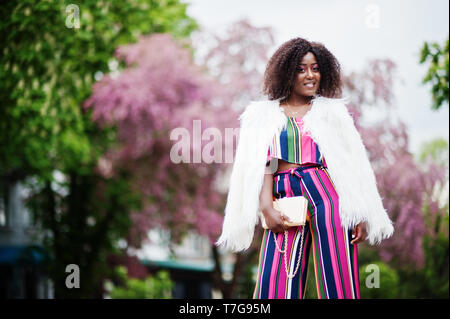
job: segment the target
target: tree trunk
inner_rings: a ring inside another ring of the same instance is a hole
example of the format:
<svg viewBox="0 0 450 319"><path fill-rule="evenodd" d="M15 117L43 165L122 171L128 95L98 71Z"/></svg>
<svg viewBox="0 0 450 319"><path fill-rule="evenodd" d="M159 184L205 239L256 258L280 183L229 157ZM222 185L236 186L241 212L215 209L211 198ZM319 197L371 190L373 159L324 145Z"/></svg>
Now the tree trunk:
<svg viewBox="0 0 450 319"><path fill-rule="evenodd" d="M244 253L236 253L236 260L233 269L233 274L232 279L229 283L223 280L223 274L221 268L220 256L217 248L215 245L211 245L212 249L213 257L215 263L213 276L215 281L215 284L219 289L222 293L224 299L230 299L236 297L236 290L239 278L242 274L243 267L245 266L250 259L250 257L255 250L252 249Z"/></svg>

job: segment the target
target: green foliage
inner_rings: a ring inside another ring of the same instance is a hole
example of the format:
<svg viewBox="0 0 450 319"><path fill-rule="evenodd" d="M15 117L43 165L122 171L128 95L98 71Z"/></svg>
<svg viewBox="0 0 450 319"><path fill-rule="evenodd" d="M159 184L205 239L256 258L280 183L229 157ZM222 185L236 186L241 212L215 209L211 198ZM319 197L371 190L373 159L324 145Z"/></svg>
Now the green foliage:
<svg viewBox="0 0 450 319"><path fill-rule="evenodd" d="M427 142L423 143L420 150L419 154L418 159L421 163L425 163L426 157L430 156L433 162L444 167L449 164L449 146L447 141L443 138L438 138Z"/></svg>
<svg viewBox="0 0 450 319"><path fill-rule="evenodd" d="M441 213L430 214L430 207L425 206L425 220L429 233L424 236L423 243L425 258L425 263L423 268L418 270L408 269L399 271L401 282L399 297L404 298L449 298L449 225L448 204L441 209Z"/></svg>
<svg viewBox="0 0 450 319"><path fill-rule="evenodd" d="M127 236L131 221L129 216L131 211L138 211L138 201L130 188L131 175L118 170L115 176L107 178L100 176L96 170L98 159L115 144L115 128L100 128L91 121L91 114L81 107L90 94L97 75L109 73L117 46L136 42L140 35L158 32L167 32L178 38L188 36L197 26L196 22L186 14L186 5L177 0L164 0L105 1L89 0L75 3L63 0L25 0L21 1L8 1L0 6L0 144L0 189L7 189L9 181L31 179L28 189L31 193L28 205L37 223L43 227L43 233L51 233L43 240L51 258L47 269L55 284L55 298L88 298L97 297L102 277L109 275L106 259L118 240ZM66 264L79 264L82 276L81 289L67 290L64 284ZM55 171L64 177L61 183L53 178ZM76 11L78 7L80 27L76 29Z"/></svg>
<svg viewBox="0 0 450 319"><path fill-rule="evenodd" d="M305 292L305 299L316 299L318 298L315 277L314 262L311 250L309 260L308 269L307 280Z"/></svg>
<svg viewBox="0 0 450 319"><path fill-rule="evenodd" d="M427 236L424 240L424 244L426 260L426 266L423 275L424 279L422 292L425 297L434 298L449 298L449 237L442 233L438 233L435 238ZM449 221L447 213L444 219L444 223L448 226Z"/></svg>
<svg viewBox="0 0 450 319"><path fill-rule="evenodd" d="M186 15L186 5L176 0L159 1L147 0L125 1L103 1L89 0L73 5L71 1L58 0L46 1L29 0L25 1L9 1L0 7L0 46L2 51L0 56L0 145L2 152L0 159L0 177L5 176L20 179L27 175L50 176L53 169L79 169L93 161L109 146L106 139L101 143L93 145L91 141L93 128L89 113L83 111L81 105L90 94L92 85L95 81L95 74L107 74L110 69L109 64L118 45L135 42L140 35L158 32L169 32L176 37L185 37L198 27L195 21ZM78 9L79 28L74 27L78 12L74 8Z"/></svg>
<svg viewBox="0 0 450 319"><path fill-rule="evenodd" d="M111 299L168 299L172 297L172 293L173 283L170 278L168 272L164 271L160 271L153 276L149 276L143 280L132 278L128 278L126 268L122 266L118 266L116 269L116 274L125 285L117 286L111 283L108 288Z"/></svg>
<svg viewBox="0 0 450 319"><path fill-rule="evenodd" d="M425 42L421 50L420 61L421 65L430 59L430 63L428 71L426 75L423 79L423 83L432 83L432 93L433 103L432 108L437 110L445 103L449 103L449 40L448 38L442 47L437 43L431 43Z"/></svg>
<svg viewBox="0 0 450 319"><path fill-rule="evenodd" d="M399 276L396 270L382 262L378 261L370 264L366 264L360 267L359 273L360 277L360 284L361 298L366 299L378 299L376 298L388 299L397 298L399 289Z"/></svg>
<svg viewBox="0 0 450 319"><path fill-rule="evenodd" d="M255 267L255 262L246 263L243 267L243 272L239 278L237 289L237 298L245 298L249 299L253 298L253 295L255 287L255 278L257 271L257 260Z"/></svg>

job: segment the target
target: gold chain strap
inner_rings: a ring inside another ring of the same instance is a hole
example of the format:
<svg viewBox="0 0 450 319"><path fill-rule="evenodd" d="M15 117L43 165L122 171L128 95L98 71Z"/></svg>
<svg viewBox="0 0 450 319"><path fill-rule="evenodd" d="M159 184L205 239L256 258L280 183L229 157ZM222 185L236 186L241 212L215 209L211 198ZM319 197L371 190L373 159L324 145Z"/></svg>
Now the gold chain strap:
<svg viewBox="0 0 450 319"><path fill-rule="evenodd" d="M293 274L289 274L289 272L287 268L287 256L288 236L288 231L285 231L284 234L283 242L285 241L285 246L284 250L281 250L278 245L277 240L277 239L274 232L274 239L277 250L282 254L284 254L284 259L286 275L290 279L294 278L298 271L300 263L302 252L303 243L305 227L303 226L302 232L301 239L299 254L295 270ZM284 244L282 242L282 247L283 245Z"/></svg>

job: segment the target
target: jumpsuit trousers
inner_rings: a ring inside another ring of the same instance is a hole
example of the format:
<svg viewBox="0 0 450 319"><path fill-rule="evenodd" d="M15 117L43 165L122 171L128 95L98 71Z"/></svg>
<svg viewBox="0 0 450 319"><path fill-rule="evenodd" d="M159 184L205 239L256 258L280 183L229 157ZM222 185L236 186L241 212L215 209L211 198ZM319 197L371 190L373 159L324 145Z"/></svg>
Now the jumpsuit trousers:
<svg viewBox="0 0 450 319"><path fill-rule="evenodd" d="M286 274L283 254L275 248L274 236L281 250L285 249L284 233L275 234L269 229L264 231L260 250L257 279L253 297L260 299L304 299L307 277L308 265L311 247L313 257L317 295L319 299L360 299L357 253L357 246L350 243L352 239L352 230L343 228L340 221L338 195L325 167L315 164L307 164L302 166L290 169L274 174L273 185L273 198L279 198L297 196L304 196L308 201L308 211L309 221L303 226L292 227L288 229L287 257L289 274L293 273L297 265L297 261L300 253L300 262L297 274L291 280ZM303 247L300 252L300 242L302 231L304 231Z"/></svg>

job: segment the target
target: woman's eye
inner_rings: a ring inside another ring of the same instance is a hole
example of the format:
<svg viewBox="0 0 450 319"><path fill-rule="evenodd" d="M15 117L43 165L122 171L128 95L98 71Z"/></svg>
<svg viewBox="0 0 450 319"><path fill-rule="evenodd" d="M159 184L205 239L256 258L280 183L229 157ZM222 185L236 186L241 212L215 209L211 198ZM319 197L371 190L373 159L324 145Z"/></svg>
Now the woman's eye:
<svg viewBox="0 0 450 319"><path fill-rule="evenodd" d="M320 67L313 67L312 70L314 72L318 72L320 71L319 68ZM304 72L306 71L305 68L299 68L299 72Z"/></svg>

